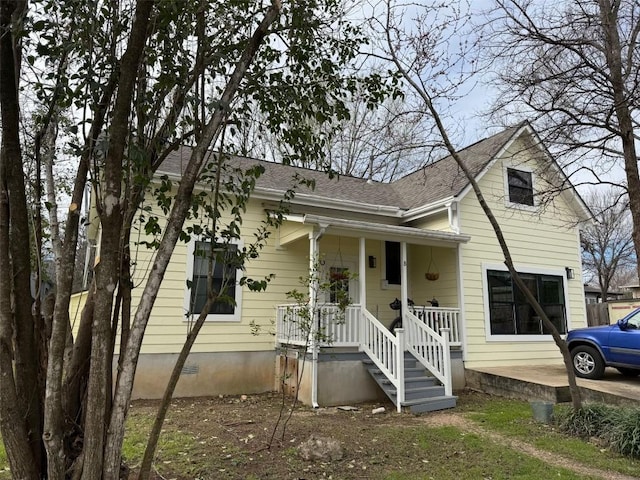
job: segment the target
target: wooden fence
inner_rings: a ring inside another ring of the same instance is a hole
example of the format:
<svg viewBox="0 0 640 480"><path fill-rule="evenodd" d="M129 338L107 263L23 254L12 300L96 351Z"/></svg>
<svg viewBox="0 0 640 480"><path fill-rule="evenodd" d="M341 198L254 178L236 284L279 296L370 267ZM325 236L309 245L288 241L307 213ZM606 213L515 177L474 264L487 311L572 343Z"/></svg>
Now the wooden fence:
<svg viewBox="0 0 640 480"><path fill-rule="evenodd" d="M606 325L610 324L610 321L608 305L607 303L597 303L593 304L586 304L587 322L588 326L593 326Z"/></svg>
<svg viewBox="0 0 640 480"><path fill-rule="evenodd" d="M611 300L605 303L589 304L586 305L587 318L588 326L593 326L614 324L620 319L640 307L640 299L625 299L621 300Z"/></svg>

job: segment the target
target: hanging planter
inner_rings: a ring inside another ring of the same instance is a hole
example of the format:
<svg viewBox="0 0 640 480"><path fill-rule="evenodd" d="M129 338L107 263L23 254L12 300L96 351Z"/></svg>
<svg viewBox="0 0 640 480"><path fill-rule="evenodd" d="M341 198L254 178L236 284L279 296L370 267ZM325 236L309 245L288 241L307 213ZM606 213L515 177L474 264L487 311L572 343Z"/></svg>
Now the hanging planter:
<svg viewBox="0 0 640 480"><path fill-rule="evenodd" d="M427 273L425 273L425 279L429 281L435 281L439 279L439 274L433 258L432 248L430 248L430 259L429 264L427 269Z"/></svg>
<svg viewBox="0 0 640 480"><path fill-rule="evenodd" d="M335 271L330 273L330 279L332 282L336 282L340 281L349 279L349 274L347 270L338 270L340 271Z"/></svg>

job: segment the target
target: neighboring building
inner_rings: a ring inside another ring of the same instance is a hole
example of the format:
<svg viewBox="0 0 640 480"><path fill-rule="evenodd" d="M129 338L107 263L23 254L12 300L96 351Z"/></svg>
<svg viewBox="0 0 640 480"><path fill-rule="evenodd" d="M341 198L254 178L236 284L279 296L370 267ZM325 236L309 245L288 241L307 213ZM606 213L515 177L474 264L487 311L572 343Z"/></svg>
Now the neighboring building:
<svg viewBox="0 0 640 480"><path fill-rule="evenodd" d="M261 161L267 171L259 180L243 225L248 239L266 209L274 208L296 173L316 181L315 189L296 194L291 213L257 260L247 265L247 274L256 278L276 273L266 293L255 293L239 286L235 290L236 306L216 311L202 329L178 384L177 395L239 394L274 390L282 373L303 376L299 394L306 403L325 405L368 400L380 394L361 361L364 351L401 391L404 366L397 362L397 339L386 330L398 313L388 306L395 298L415 300L416 306L404 315L404 344L398 350L410 349L448 388L464 387L464 368L561 363L560 353L540 321L512 283L493 230L464 175L449 156L393 183L379 183L343 176L331 180L323 173ZM536 195L550 184L566 186L569 182L528 124L521 124L478 142L460 151L500 224L517 268L561 333L586 325L578 225L589 218L589 210L571 187L543 206ZM134 397L159 397L190 325L189 306L191 295L185 283L197 277L196 240L177 246L147 329L134 387ZM304 352L291 352L306 339L299 332L286 333L287 291L300 287L299 278L308 275L310 257L323 257L328 275L348 269L359 274L344 285L353 299L344 323L333 327L333 343L305 357ZM166 160L159 171L178 181L185 150L178 150ZM154 256L152 251L136 250L137 285ZM242 158L236 162L245 167L259 161ZM441 336L423 324L438 330L443 326L451 329ZM428 300L437 298L439 307L431 307ZM260 325L263 333L256 335L253 326ZM301 359L310 361L305 370Z"/></svg>
<svg viewBox="0 0 640 480"><path fill-rule="evenodd" d="M625 292L632 298L637 299L635 298L640 298L640 285L638 284L634 284L630 285L620 286L624 293Z"/></svg>
<svg viewBox="0 0 640 480"><path fill-rule="evenodd" d="M599 287L587 284L585 284L584 287L585 301L587 305L589 304L602 303L603 301L601 291ZM612 291L610 290L607 294L607 299L604 300L605 302L611 300L616 300L624 298L625 293L620 291ZM621 287L624 289L629 287Z"/></svg>

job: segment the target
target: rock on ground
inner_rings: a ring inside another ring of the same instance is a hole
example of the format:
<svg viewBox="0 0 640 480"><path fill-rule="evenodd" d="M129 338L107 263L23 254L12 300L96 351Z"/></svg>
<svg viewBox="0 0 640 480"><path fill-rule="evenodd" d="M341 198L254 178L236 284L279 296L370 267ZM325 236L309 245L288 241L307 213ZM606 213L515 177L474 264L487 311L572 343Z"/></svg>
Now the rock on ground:
<svg viewBox="0 0 640 480"><path fill-rule="evenodd" d="M310 461L320 460L321 461L337 461L342 459L343 455L343 450L340 442L334 439L325 437L317 437L312 435L309 439L299 445L298 450L299 455L305 460Z"/></svg>

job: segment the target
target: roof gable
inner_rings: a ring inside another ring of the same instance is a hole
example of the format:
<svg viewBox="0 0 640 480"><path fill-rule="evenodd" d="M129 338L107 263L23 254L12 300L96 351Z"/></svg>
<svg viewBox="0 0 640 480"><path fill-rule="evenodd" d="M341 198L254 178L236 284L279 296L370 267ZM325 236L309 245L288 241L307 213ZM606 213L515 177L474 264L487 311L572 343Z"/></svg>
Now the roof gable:
<svg viewBox="0 0 640 480"><path fill-rule="evenodd" d="M461 196L469 182L453 157L449 155L393 183L394 188L404 197L409 208L415 208L433 203L448 198ZM507 129L497 134L479 141L459 151L459 156L473 175L477 178L505 147L517 132L522 128L522 124Z"/></svg>

